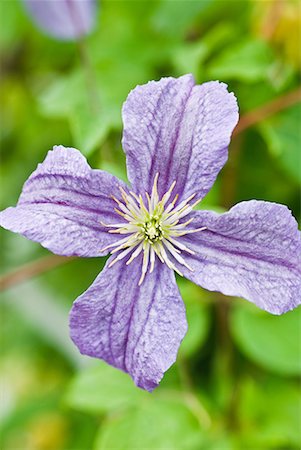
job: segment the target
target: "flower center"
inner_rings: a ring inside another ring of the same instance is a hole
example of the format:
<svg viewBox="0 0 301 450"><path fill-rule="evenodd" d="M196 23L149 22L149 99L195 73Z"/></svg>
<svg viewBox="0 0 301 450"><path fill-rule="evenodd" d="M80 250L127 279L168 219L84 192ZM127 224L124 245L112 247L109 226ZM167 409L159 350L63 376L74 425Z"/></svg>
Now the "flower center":
<svg viewBox="0 0 301 450"><path fill-rule="evenodd" d="M145 239L146 240L151 244L153 244L159 240L163 240L163 232L160 219L159 217L155 215L156 216L151 216L150 219L145 222L142 227L142 232L144 233Z"/></svg>
<svg viewBox="0 0 301 450"><path fill-rule="evenodd" d="M118 261L124 258L131 253L130 257L126 263L128 265L143 251L143 258L141 276L138 284L141 285L149 268L149 273L153 272L156 257L163 263L165 263L170 269L174 270L182 276L183 275L177 266L179 264L193 270L185 261L181 254L183 252L193 254L195 253L184 245L180 238L184 235L204 230L206 227L195 229L188 229L187 226L192 222L193 218L183 222L182 219L188 215L199 201L189 204L196 194L192 195L177 205L178 195L175 196L172 201L169 201L176 182L174 181L167 192L159 199L157 188L158 178L159 174L156 174L151 194L145 193L146 203L144 201L142 195L137 195L133 192L127 193L120 187L123 203L113 196L113 198L119 207L114 209L124 220L124 222L115 224L105 224L101 222L103 226L111 228L108 232L127 236L117 242L106 247L103 250L111 248L111 254L117 253L116 258L110 263L109 268Z"/></svg>

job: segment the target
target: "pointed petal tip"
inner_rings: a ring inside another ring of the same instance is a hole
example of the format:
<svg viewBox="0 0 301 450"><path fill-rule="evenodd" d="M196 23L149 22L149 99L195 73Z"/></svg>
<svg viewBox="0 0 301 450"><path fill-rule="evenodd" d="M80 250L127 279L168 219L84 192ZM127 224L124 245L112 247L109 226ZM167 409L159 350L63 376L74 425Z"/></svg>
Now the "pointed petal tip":
<svg viewBox="0 0 301 450"><path fill-rule="evenodd" d="M134 380L135 385L141 389L142 389L150 393L152 393L156 387L157 388L159 386L159 382L160 382L163 376L163 374L159 381L158 382L154 382L154 381L148 379L142 380Z"/></svg>
<svg viewBox="0 0 301 450"><path fill-rule="evenodd" d="M6 220L7 212L13 208L14 207L9 207L1 211L0 212L0 225L1 227L6 228Z"/></svg>
<svg viewBox="0 0 301 450"><path fill-rule="evenodd" d="M59 255L70 256L97 257L102 255L99 249L115 242L116 238L105 230L100 223L100 218L104 223L112 221L112 207L115 203L108 197L108 193L118 192L118 186L124 184L113 176L105 172L91 169L86 159L77 149L56 144L47 154L45 159L29 177L24 185L16 207L9 207L1 213L0 225L9 230L20 234L33 241L40 242L42 246Z"/></svg>
<svg viewBox="0 0 301 450"><path fill-rule="evenodd" d="M236 205L226 213L220 214L207 211L194 211L195 224L206 225L211 232L197 233L183 237L183 242L194 250L197 256L192 258L187 254L186 259L196 272L188 272L184 267L184 275L190 280L211 291L216 291L226 295L243 298L255 304L261 309L275 315L281 315L297 307L301 302L301 235L298 229L296 221L287 207L279 204L254 200L250 200Z"/></svg>
<svg viewBox="0 0 301 450"><path fill-rule="evenodd" d="M127 158L128 177L134 187L139 191L149 191L153 184L154 175L159 171L158 190L160 196L166 189L172 180L177 179L177 189L180 197L186 198L193 192L198 191L201 198L209 191L219 172L227 160L228 148L232 132L238 121L238 105L234 94L228 92L226 84L215 81L207 82L200 85L196 84L191 73L178 78L167 77L137 87L130 92L122 108L122 115L124 126L122 142ZM156 157L160 151L160 158Z"/></svg>
<svg viewBox="0 0 301 450"><path fill-rule="evenodd" d="M176 285L173 273L166 266L157 265L153 273L147 275L141 287L136 286L141 270L141 259L129 267L120 262L109 269L110 260L90 288L75 301L69 316L70 334L72 340L82 353L105 361L115 367L122 370L130 375L138 387L150 392L158 385L165 372L175 362L179 346L187 330L187 322L185 316L185 308Z"/></svg>
<svg viewBox="0 0 301 450"><path fill-rule="evenodd" d="M267 308L266 307L262 308L260 308L271 314L278 316L288 313L293 310L301 306L301 296L299 296L296 300L282 305L272 305L271 307ZM300 282L300 287L299 292L301 292L301 284ZM260 307L258 304L256 305Z"/></svg>

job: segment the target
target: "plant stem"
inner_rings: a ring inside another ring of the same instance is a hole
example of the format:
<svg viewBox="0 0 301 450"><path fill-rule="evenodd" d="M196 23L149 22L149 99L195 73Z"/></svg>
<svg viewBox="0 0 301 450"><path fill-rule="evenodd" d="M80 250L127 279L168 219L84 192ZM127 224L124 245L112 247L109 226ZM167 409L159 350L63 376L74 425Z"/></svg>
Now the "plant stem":
<svg viewBox="0 0 301 450"><path fill-rule="evenodd" d="M28 263L11 272L0 277L0 291L3 291L23 282L34 277L66 263L71 261L75 259L74 257L65 257L54 255L48 255L39 259Z"/></svg>
<svg viewBox="0 0 301 450"><path fill-rule="evenodd" d="M301 102L301 88L298 88L264 105L249 112L242 116L233 132L233 136L237 135L256 124L261 122L272 115L293 105L297 103Z"/></svg>

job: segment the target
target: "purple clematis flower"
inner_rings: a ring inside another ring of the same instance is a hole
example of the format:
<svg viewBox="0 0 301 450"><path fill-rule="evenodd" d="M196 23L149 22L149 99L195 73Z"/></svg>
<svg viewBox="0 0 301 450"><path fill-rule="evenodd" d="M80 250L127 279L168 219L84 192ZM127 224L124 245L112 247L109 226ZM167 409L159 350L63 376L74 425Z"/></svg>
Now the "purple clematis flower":
<svg viewBox="0 0 301 450"><path fill-rule="evenodd" d="M37 25L42 30L47 34L59 40L75 40L91 32L95 24L97 5L96 0L23 0L26 8Z"/></svg>
<svg viewBox="0 0 301 450"><path fill-rule="evenodd" d="M5 209L0 215L1 226L36 241L57 254L90 257L112 254L104 269L87 291L76 300L70 314L71 337L82 353L105 360L110 364L129 373L138 386L150 390L157 386L164 373L175 360L178 349L187 329L185 309L176 284L174 271L207 289L245 298L272 314L281 314L300 304L301 280L301 240L296 221L286 206L254 200L238 204L225 214L193 209L210 189L227 158L227 149L232 131L238 120L238 108L234 95L228 92L225 84L215 81L196 86L190 74L177 79L166 78L137 87L130 93L123 107L124 134L123 145L127 158L128 175L132 188L104 171L91 169L78 150L56 146L26 182L16 208Z"/></svg>

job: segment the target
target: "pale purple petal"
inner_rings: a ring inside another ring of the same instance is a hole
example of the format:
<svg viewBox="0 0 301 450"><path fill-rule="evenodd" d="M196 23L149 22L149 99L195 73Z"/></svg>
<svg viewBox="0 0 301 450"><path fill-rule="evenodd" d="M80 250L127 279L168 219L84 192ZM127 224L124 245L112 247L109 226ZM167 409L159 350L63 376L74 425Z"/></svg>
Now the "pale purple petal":
<svg viewBox="0 0 301 450"><path fill-rule="evenodd" d="M213 291L219 291L227 295L240 296L254 303L259 307L273 314L281 314L298 306L301 302L301 237L295 220L286 206L267 202L253 200L238 204L225 214L221 214L205 211L198 211L194 213L194 228L205 226L209 229L185 236L180 240L197 254L193 256L185 255L185 259L193 268L194 272L183 268L184 276L203 287Z"/></svg>
<svg viewBox="0 0 301 450"><path fill-rule="evenodd" d="M103 359L112 365L130 374L137 385L142 388L150 391L157 386L166 370L174 363L180 343L186 333L187 327L184 305L178 290L173 272L158 261L152 274L148 273L142 285L138 286L141 270L141 261L139 257L128 266L122 261L109 268L111 257L103 271L96 279L90 288L76 300L71 311L70 322L71 338L83 354Z"/></svg>
<svg viewBox="0 0 301 450"><path fill-rule="evenodd" d="M165 193L173 181L177 182L175 189L182 197L187 197L196 192L198 198L202 198L210 189L227 158L227 149L232 131L238 120L238 108L234 95L228 92L225 84L217 82L210 82L199 85L195 85L193 77L189 74L177 79L173 78L164 78L157 82L152 81L145 85L136 87L129 95L123 107L123 120L124 124L123 145L127 158L128 177L136 190L142 193L146 190L150 192L156 173L159 172L159 194Z"/></svg>
<svg viewBox="0 0 301 450"><path fill-rule="evenodd" d="M37 25L47 34L61 40L74 40L91 32L95 24L97 5L96 0L23 0L26 8Z"/></svg>
<svg viewBox="0 0 301 450"><path fill-rule="evenodd" d="M120 198L119 186L125 187L124 183L113 176L100 170L92 170L85 159L78 150L61 146L55 146L53 151L49 151L45 160L37 168L24 184L17 206L8 208L0 213L0 225L9 230L23 235L29 239L36 241L56 254L70 256L100 256L108 253L108 250L101 252L102 248L116 241L117 237L109 233L107 229L100 223L118 223L122 219L114 211L117 205L111 197L112 194Z"/></svg>

